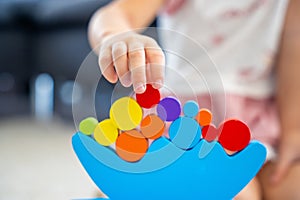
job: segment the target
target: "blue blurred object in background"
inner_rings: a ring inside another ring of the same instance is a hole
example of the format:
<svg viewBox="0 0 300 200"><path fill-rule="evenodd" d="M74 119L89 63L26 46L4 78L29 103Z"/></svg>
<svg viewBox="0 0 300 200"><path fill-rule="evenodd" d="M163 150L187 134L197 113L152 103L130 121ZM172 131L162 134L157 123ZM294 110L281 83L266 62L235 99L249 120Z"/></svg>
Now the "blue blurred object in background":
<svg viewBox="0 0 300 200"><path fill-rule="evenodd" d="M51 76L49 75L44 73L39 75L38 76L34 82L34 109L36 118L40 120L48 120L52 118L53 114L53 110L54 90L54 82Z"/></svg>

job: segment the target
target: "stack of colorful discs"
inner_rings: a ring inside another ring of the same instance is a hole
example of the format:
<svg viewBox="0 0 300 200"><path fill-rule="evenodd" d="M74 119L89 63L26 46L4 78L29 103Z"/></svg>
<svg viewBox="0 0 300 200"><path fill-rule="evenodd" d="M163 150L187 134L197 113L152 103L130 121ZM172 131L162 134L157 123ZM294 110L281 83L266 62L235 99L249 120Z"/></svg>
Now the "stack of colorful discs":
<svg viewBox="0 0 300 200"><path fill-rule="evenodd" d="M115 101L110 108L109 118L99 122L94 117L89 117L81 121L79 125L79 131L86 135L94 137L95 141L104 146L109 146L115 143L116 152L119 157L129 162L137 162L147 153L149 146L149 140L160 140L161 136L166 132L166 121L171 123L168 131L169 139L179 148L186 150L193 148L202 139L211 142L216 140L227 150L233 152L239 151L246 147L250 140L250 131L246 124L238 120L228 120L223 123L217 128L212 124L212 113L207 109L203 108L199 109L198 103L194 101L187 101L181 109L181 102L177 98L170 96L161 99L160 91L147 84L145 93L140 94L136 94L136 99L129 97L123 97ZM143 116L143 109L156 108L156 112ZM164 145L158 145L154 142L157 147L150 149L156 149ZM168 141L162 138L161 141ZM183 110L183 116L180 115Z"/></svg>

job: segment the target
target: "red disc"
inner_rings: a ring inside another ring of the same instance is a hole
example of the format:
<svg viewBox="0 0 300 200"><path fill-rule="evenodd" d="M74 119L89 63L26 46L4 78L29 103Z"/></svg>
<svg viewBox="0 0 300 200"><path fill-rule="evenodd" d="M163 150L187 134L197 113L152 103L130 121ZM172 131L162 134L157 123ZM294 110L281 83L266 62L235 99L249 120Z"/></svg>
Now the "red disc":
<svg viewBox="0 0 300 200"><path fill-rule="evenodd" d="M218 140L221 145L226 149L232 151L239 151L243 149L249 144L251 135L248 126L244 123L240 121L235 119L231 119L231 120L226 121L220 125L219 129L221 133Z"/></svg>
<svg viewBox="0 0 300 200"><path fill-rule="evenodd" d="M215 140L217 139L215 138L217 138L219 134L219 130L213 125L206 125L208 126L204 126L202 129L202 136L206 141L211 142Z"/></svg>
<svg viewBox="0 0 300 200"><path fill-rule="evenodd" d="M151 84L148 84L147 83L145 92L141 94L136 94L136 99L140 106L144 108L150 108L155 105L159 103L160 99L160 93L158 89L153 88Z"/></svg>

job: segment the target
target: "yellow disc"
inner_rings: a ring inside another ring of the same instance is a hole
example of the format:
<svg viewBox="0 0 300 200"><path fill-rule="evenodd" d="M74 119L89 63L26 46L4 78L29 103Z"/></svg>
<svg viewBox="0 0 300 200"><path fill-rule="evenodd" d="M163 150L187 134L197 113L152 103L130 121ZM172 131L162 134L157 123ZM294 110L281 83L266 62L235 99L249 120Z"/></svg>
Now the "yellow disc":
<svg viewBox="0 0 300 200"><path fill-rule="evenodd" d="M110 117L114 122L115 124L119 129L124 131L133 129L140 124L143 114L142 109L140 106L133 98L129 97L123 97L114 102L111 107L110 112Z"/></svg>
<svg viewBox="0 0 300 200"><path fill-rule="evenodd" d="M102 121L101 121L96 127L94 131L94 137L96 141L100 144L104 146L108 146L114 143L116 140L118 136L118 130L111 119L106 119Z"/></svg>

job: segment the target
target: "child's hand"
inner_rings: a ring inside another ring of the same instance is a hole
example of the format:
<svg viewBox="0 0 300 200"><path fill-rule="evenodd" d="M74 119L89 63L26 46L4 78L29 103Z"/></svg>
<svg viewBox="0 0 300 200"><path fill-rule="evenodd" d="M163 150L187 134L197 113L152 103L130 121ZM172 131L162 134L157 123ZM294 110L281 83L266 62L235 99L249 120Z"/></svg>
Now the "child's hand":
<svg viewBox="0 0 300 200"><path fill-rule="evenodd" d="M271 180L275 184L281 181L288 172L290 168L290 166L294 164L294 162L299 161L300 157L300 131L290 131L289 133L285 133L281 138L279 149L278 161L277 161L274 173Z"/></svg>
<svg viewBox="0 0 300 200"><path fill-rule="evenodd" d="M146 88L146 83L152 83L153 86L158 89L162 86L164 77L164 68L165 60L163 52L154 39L132 32L128 32L128 33L115 36L105 37L100 48L99 61L100 68L102 73L107 80L114 83L119 79L122 85L128 87L132 84L136 93L143 93Z"/></svg>

